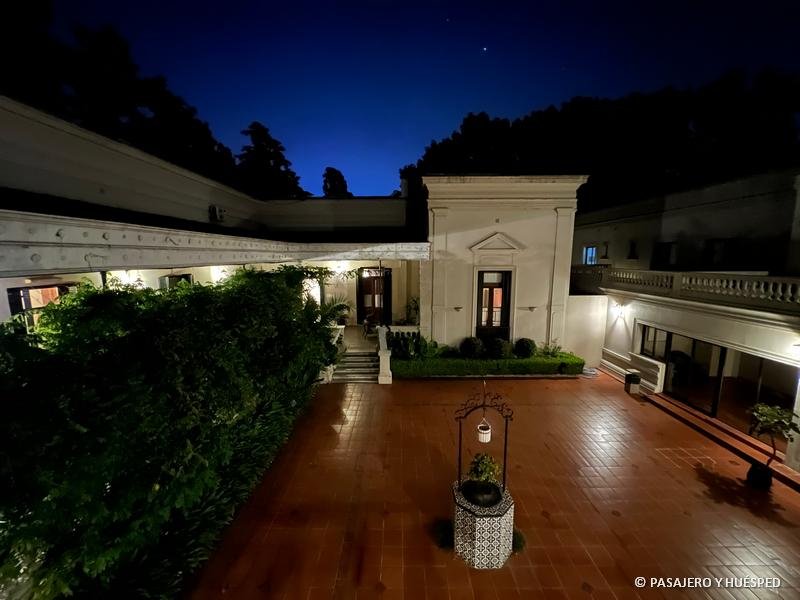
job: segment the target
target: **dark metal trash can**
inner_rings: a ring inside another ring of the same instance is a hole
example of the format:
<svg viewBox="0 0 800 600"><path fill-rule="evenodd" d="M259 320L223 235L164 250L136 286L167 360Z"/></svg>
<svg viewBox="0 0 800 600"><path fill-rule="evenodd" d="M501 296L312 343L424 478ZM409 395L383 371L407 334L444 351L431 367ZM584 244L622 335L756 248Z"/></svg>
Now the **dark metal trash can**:
<svg viewBox="0 0 800 600"><path fill-rule="evenodd" d="M625 376L625 391L630 394L640 394L640 389L641 377L639 371L628 371Z"/></svg>

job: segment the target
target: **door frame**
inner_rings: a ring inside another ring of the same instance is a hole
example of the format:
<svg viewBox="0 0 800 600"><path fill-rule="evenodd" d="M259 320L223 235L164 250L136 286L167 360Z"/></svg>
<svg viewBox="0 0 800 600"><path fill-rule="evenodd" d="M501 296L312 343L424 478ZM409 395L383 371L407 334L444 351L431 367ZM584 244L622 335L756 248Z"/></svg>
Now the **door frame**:
<svg viewBox="0 0 800 600"><path fill-rule="evenodd" d="M472 337L476 335L476 326L478 318L478 275L480 271L506 271L510 272L511 281L509 295L509 341L513 342L515 339L515 323L516 289L517 279L516 267L512 265L501 265L482 264L478 265L474 265L471 291L472 303L471 318L467 326L465 337Z"/></svg>

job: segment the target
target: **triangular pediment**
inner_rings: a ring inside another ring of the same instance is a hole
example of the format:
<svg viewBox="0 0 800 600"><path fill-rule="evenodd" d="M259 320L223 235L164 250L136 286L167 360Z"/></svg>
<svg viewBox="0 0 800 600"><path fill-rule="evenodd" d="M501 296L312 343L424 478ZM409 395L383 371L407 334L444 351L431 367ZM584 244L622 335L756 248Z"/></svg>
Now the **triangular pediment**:
<svg viewBox="0 0 800 600"><path fill-rule="evenodd" d="M473 252L517 252L525 249L520 243L503 233L497 232L473 245L470 249Z"/></svg>

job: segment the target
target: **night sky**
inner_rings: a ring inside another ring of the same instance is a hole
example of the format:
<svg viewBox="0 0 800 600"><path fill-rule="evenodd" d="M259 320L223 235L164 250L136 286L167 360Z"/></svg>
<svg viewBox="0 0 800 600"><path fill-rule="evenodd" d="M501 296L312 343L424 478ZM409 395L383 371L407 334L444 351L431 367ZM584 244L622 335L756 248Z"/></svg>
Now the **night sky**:
<svg viewBox="0 0 800 600"><path fill-rule="evenodd" d="M145 75L165 74L171 89L195 106L220 140L238 153L245 139L238 132L253 120L261 120L284 145L304 188L320 195L322 173L327 165L340 169L356 195L385 195L398 187L398 168L417 159L431 140L449 135L469 111L513 118L578 95L617 97L632 91L651 91L667 85L700 85L735 67L800 69L799 2L762 0L642 2L399 2L380 0L364 2L236 1L209 3L178 0L54 0L57 31L66 33L72 24L116 26L131 43L133 55Z"/></svg>

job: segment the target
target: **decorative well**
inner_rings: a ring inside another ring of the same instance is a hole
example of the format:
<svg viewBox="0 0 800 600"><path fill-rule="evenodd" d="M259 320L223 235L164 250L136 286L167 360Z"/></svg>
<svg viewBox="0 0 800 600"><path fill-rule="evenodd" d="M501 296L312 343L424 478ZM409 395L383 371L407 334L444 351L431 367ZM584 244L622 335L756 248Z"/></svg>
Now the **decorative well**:
<svg viewBox="0 0 800 600"><path fill-rule="evenodd" d="M514 521L514 500L506 488L508 437L509 422L513 419L513 411L499 394L487 392L485 380L482 391L473 395L456 411L455 418L459 426L457 463L458 467L457 479L452 486L454 505L454 543L456 552L470 567L478 569L495 569L503 566L512 552ZM486 417L487 411L497 413L504 421L502 481L487 484L495 490L478 489L483 482L464 480L462 468L463 424L467 417L477 411L483 411L483 418L477 429L478 442L487 443L491 440L492 428Z"/></svg>

